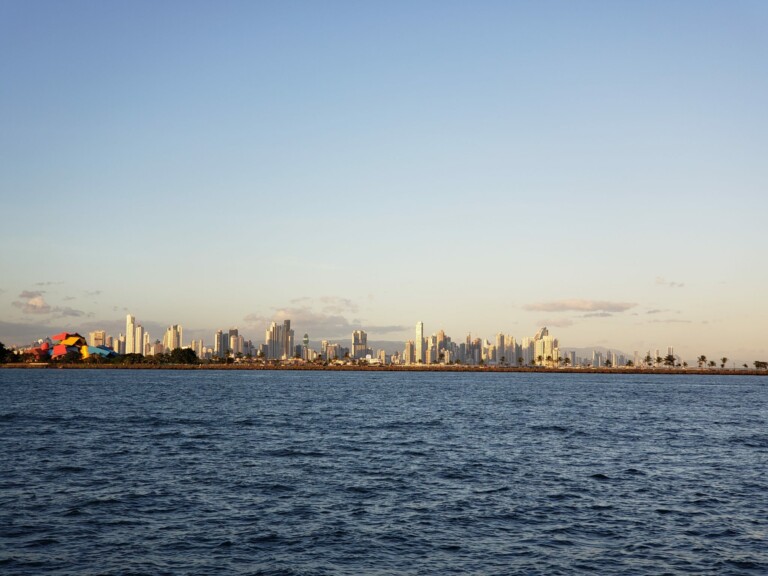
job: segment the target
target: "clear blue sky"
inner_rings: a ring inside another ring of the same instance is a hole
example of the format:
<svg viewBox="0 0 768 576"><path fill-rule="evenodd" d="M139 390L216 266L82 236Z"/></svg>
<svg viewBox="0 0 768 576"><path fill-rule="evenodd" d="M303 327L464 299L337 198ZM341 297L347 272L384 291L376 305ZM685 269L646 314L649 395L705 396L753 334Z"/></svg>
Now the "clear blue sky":
<svg viewBox="0 0 768 576"><path fill-rule="evenodd" d="M345 336L360 325L375 339L411 339L416 320L461 340L468 332L489 338L500 330L522 339L546 323L564 347L602 345L630 352L673 346L691 360L699 353L745 360L768 359L768 270L765 264L768 205L768 2L57 2L4 0L0 5L0 243L0 340L11 344L49 326L84 330L122 323L127 310L147 325L181 323L190 331L234 327L259 342L267 319L287 317L313 338Z"/></svg>

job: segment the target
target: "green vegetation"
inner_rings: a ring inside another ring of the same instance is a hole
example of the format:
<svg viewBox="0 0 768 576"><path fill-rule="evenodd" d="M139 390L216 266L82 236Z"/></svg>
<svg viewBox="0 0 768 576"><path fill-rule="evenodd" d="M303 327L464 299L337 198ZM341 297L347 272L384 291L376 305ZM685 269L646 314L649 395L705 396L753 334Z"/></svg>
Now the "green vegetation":
<svg viewBox="0 0 768 576"><path fill-rule="evenodd" d="M0 343L0 363L10 362L13 358L15 356L12 350L7 349L1 341Z"/></svg>

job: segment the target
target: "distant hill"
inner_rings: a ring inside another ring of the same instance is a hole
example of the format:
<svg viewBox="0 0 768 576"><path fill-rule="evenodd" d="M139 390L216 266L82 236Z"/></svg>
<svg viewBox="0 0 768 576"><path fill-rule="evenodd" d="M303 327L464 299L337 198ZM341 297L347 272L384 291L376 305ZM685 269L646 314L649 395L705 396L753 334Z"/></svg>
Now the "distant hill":
<svg viewBox="0 0 768 576"><path fill-rule="evenodd" d="M615 348L608 348L603 346L585 347L561 347L560 348L561 353L566 352L574 351L577 357L591 359L593 351L600 352L605 355L609 351L619 355L623 355L627 360L634 360L634 352L628 353ZM646 352L642 352L638 351L638 354L642 357L644 357Z"/></svg>
<svg viewBox="0 0 768 576"><path fill-rule="evenodd" d="M384 349L388 355L396 352L402 354L405 347L405 341L403 340L394 341L382 340L368 340L368 347L373 350L374 354L379 350Z"/></svg>

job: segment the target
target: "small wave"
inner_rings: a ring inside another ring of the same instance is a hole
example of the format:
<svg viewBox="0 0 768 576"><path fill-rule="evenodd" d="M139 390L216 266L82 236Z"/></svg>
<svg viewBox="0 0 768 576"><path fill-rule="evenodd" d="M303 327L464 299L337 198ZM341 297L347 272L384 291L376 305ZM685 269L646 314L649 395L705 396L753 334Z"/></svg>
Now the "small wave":
<svg viewBox="0 0 768 576"><path fill-rule="evenodd" d="M254 426L259 425L257 421L251 418L245 418L243 419L236 420L235 419L234 424L238 426Z"/></svg>
<svg viewBox="0 0 768 576"><path fill-rule="evenodd" d="M571 428L559 425L533 425L529 427L533 430L540 432L570 433L572 430Z"/></svg>
<svg viewBox="0 0 768 576"><path fill-rule="evenodd" d="M266 455L280 457L322 457L326 456L326 453L319 451L304 451L296 449L286 448L270 450L265 452Z"/></svg>
<svg viewBox="0 0 768 576"><path fill-rule="evenodd" d="M111 505L120 503L121 501L119 498L111 496L100 498L94 498L87 501L82 506L96 506Z"/></svg>
<svg viewBox="0 0 768 576"><path fill-rule="evenodd" d="M667 508L658 508L654 510L657 514L666 515L675 514L682 515L686 514L686 513L680 510Z"/></svg>
<svg viewBox="0 0 768 576"><path fill-rule="evenodd" d="M269 533L257 535L252 537L248 539L248 542L254 544L263 543L276 542L280 540L280 536L274 532L269 532Z"/></svg>
<svg viewBox="0 0 768 576"><path fill-rule="evenodd" d="M768 448L768 434L755 434L747 436L736 436L729 439L729 443L742 445L753 448Z"/></svg>
<svg viewBox="0 0 768 576"><path fill-rule="evenodd" d="M504 492L510 491L512 487L506 486L496 488L482 489L475 490L474 493L479 494L488 494Z"/></svg>
<svg viewBox="0 0 768 576"><path fill-rule="evenodd" d="M739 536L739 532L732 529L727 529L717 532L712 532L705 534L706 538L714 539L723 538L730 538Z"/></svg>
<svg viewBox="0 0 768 576"><path fill-rule="evenodd" d="M70 465L64 465L58 467L54 469L55 472L66 473L71 473L84 472L88 469L80 466Z"/></svg>
<svg viewBox="0 0 768 576"><path fill-rule="evenodd" d="M440 427L444 425L443 419L439 418L422 421L395 421L378 424L374 424L366 426L367 429L389 430L410 429L418 429L425 428Z"/></svg>
<svg viewBox="0 0 768 576"><path fill-rule="evenodd" d="M728 559L727 563L734 566L740 570L766 570L768 567L765 563L758 562L748 559Z"/></svg>
<svg viewBox="0 0 768 576"><path fill-rule="evenodd" d="M555 493L547 495L547 498L551 500L559 501L575 499L580 499L581 497L580 495L573 493Z"/></svg>
<svg viewBox="0 0 768 576"><path fill-rule="evenodd" d="M374 491L370 489L363 486L350 486L345 489L347 490L345 491L358 494L370 494Z"/></svg>
<svg viewBox="0 0 768 576"><path fill-rule="evenodd" d="M181 431L175 430L170 430L172 431L167 431L155 433L150 436L153 439L176 438L182 436Z"/></svg>
<svg viewBox="0 0 768 576"><path fill-rule="evenodd" d="M454 479L461 480L469 479L473 477L473 475L461 469L449 469L442 472L439 476L445 479L454 480Z"/></svg>
<svg viewBox="0 0 768 576"><path fill-rule="evenodd" d="M291 486L283 484L276 483L265 487L266 492L290 492L295 491L295 488Z"/></svg>
<svg viewBox="0 0 768 576"><path fill-rule="evenodd" d="M591 474L590 478L600 481L607 481L612 479L608 476L604 474L601 473Z"/></svg>
<svg viewBox="0 0 768 576"><path fill-rule="evenodd" d="M629 468L623 471L624 474L634 476L647 476L647 473L646 473L641 470L634 468Z"/></svg>
<svg viewBox="0 0 768 576"><path fill-rule="evenodd" d="M24 545L25 548L31 548L42 547L51 545L55 544L59 544L59 540L52 538L43 538L29 542Z"/></svg>

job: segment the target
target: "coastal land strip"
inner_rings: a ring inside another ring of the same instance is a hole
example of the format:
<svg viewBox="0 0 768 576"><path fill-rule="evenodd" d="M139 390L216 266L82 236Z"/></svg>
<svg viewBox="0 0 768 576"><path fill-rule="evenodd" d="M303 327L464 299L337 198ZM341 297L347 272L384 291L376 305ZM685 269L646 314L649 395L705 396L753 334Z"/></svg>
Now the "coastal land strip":
<svg viewBox="0 0 768 576"><path fill-rule="evenodd" d="M567 374L645 374L670 375L768 376L768 371L763 369L683 368L628 368L558 367L560 368L461 365L350 365L346 364L334 365L308 364L265 364L245 363L223 364L214 363L198 364L120 364L98 363L9 363L0 365L0 369L30 369L103 370L223 370L246 371L297 371L380 372L431 372L526 373Z"/></svg>

